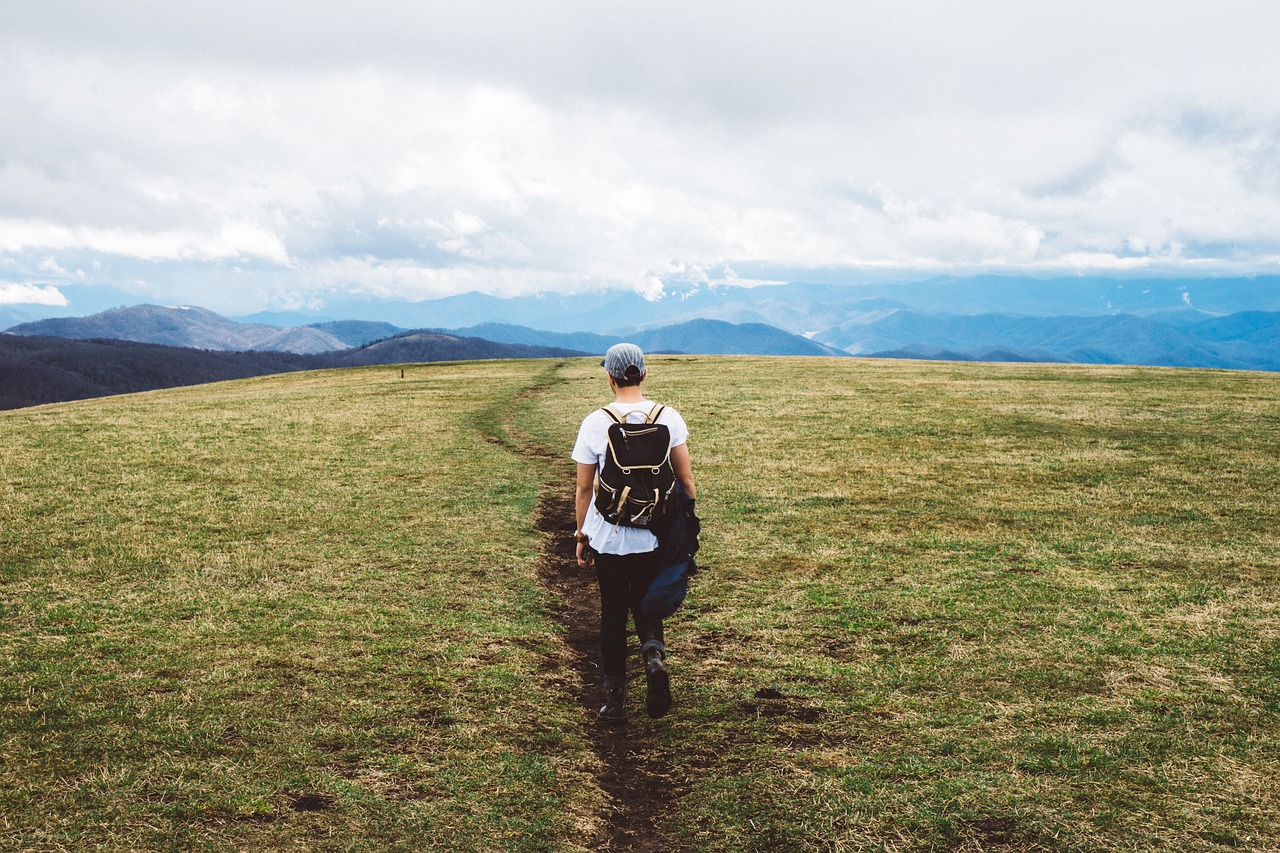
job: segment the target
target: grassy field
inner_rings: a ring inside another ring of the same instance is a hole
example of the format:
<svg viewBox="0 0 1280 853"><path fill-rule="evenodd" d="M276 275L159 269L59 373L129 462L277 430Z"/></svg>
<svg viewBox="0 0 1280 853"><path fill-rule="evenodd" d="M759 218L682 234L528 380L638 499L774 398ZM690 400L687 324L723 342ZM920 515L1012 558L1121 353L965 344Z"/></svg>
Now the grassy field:
<svg viewBox="0 0 1280 853"><path fill-rule="evenodd" d="M321 372L114 398L0 415L0 551L3 555L0 648L0 849L118 849L332 847L474 849L473 838L495 848L550 849L589 830L598 811L593 761L576 709L562 697L547 664L559 654L559 641L528 567L540 543L527 524L544 474L485 439L478 417L496 401L521 391L545 363L497 363L416 368Z"/></svg>
<svg viewBox="0 0 1280 853"><path fill-rule="evenodd" d="M1129 368L830 360L655 357L649 396L677 406L690 424L707 568L668 630L677 713L658 721L634 718L627 731L661 769L660 831L669 848L700 850L1280 850L1280 503L1280 376ZM598 364L583 360L410 366L291 375L0 414L0 848L584 849L602 844L610 817L590 717L574 699L557 602L534 570L542 540L531 524L541 489L565 483L576 422L607 392ZM510 430L564 456L564 466L513 449Z"/></svg>

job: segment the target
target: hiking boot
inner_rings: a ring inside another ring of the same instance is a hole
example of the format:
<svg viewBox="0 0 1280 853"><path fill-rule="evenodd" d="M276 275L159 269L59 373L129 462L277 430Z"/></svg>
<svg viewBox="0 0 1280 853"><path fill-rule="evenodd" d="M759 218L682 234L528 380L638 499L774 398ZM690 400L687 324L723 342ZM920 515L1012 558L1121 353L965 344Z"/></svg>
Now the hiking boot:
<svg viewBox="0 0 1280 853"><path fill-rule="evenodd" d="M646 697L646 713L651 717L657 718L667 714L672 705L669 674L661 654L655 653L646 657L645 662L647 692Z"/></svg>
<svg viewBox="0 0 1280 853"><path fill-rule="evenodd" d="M599 719L606 722L613 722L625 720L626 716L625 703L625 688L605 688L605 702L598 712Z"/></svg>

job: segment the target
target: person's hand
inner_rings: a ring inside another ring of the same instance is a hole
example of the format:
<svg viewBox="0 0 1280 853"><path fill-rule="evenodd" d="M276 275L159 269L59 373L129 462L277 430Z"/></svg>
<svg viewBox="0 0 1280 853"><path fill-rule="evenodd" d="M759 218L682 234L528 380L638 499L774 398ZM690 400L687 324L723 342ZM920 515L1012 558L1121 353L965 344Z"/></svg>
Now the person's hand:
<svg viewBox="0 0 1280 853"><path fill-rule="evenodd" d="M576 544L576 554L577 562L580 568L592 568L594 561L594 551L590 548L586 542L578 541Z"/></svg>

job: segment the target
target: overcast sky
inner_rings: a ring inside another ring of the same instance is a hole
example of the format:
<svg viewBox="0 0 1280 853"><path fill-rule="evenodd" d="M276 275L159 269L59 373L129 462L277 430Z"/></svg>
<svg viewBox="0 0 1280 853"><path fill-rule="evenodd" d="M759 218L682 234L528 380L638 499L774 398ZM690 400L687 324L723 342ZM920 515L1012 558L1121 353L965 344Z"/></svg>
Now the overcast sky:
<svg viewBox="0 0 1280 853"><path fill-rule="evenodd" d="M654 292L673 281L850 280L994 271L1236 274L1280 271L1280 2L1033 2L575 2L239 0L6 0L0 48L0 302L57 301L65 284L110 284L152 301L203 305L226 313L322 306L340 294L415 300L479 289L496 295L616 287Z"/></svg>

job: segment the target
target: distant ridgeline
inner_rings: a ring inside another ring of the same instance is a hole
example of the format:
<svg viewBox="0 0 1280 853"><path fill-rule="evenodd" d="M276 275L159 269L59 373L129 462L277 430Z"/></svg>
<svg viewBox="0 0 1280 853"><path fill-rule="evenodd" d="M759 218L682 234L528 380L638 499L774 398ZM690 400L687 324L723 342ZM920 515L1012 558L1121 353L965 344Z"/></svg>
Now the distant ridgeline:
<svg viewBox="0 0 1280 853"><path fill-rule="evenodd" d="M968 279L941 278L912 284L858 285L795 284L753 287L686 287L656 301L628 291L502 299L475 293L424 302L350 306L366 319L306 322L306 314L260 315L236 321L201 308L145 305L114 309L84 317L46 318L18 324L0 336L0 407L4 408L303 369L356 365L492 358L561 357L599 353L620 340L631 340L649 351L712 354L859 356L966 360L1064 362L1280 370L1280 278L1122 280L1084 277L1049 281L990 276ZM428 327L411 331L387 321L387 316Z"/></svg>
<svg viewBox="0 0 1280 853"><path fill-rule="evenodd" d="M19 324L0 336L0 408L10 408L299 370L366 365L484 359L570 357L600 353L621 338L591 334L561 334L493 324L455 332L439 330L404 330L383 322L343 321L288 328L233 321L205 309L149 306L115 309L84 318L55 318ZM735 324L701 320L648 331L632 336L650 351L809 355L844 355L835 349L761 324Z"/></svg>

